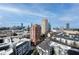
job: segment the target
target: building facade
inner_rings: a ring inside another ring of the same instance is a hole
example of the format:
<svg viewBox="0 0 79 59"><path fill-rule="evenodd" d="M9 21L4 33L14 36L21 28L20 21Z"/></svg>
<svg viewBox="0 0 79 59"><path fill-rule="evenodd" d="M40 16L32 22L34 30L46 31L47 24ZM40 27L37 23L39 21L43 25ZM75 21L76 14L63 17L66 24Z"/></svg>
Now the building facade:
<svg viewBox="0 0 79 59"><path fill-rule="evenodd" d="M19 42L15 43L13 43L13 45L14 55L27 55L31 49L31 43L30 39L22 38Z"/></svg>
<svg viewBox="0 0 79 59"><path fill-rule="evenodd" d="M42 34L46 34L48 31L48 20L47 19L43 19L42 22Z"/></svg>
<svg viewBox="0 0 79 59"><path fill-rule="evenodd" d="M51 26L49 22L48 25L48 32L51 32Z"/></svg>
<svg viewBox="0 0 79 59"><path fill-rule="evenodd" d="M36 24L31 27L30 36L31 40L35 46L40 40L40 36L41 32L41 26Z"/></svg>
<svg viewBox="0 0 79 59"><path fill-rule="evenodd" d="M66 29L69 29L70 28L70 24L68 22L66 25Z"/></svg>

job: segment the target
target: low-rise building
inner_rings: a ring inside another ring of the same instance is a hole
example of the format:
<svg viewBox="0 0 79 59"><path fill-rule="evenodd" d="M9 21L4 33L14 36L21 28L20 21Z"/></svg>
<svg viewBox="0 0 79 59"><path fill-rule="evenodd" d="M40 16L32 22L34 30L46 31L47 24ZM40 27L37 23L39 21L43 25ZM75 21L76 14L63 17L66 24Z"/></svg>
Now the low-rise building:
<svg viewBox="0 0 79 59"><path fill-rule="evenodd" d="M10 39L6 39L2 38L0 40L0 55L12 55L13 54L13 50L11 46L11 44L9 40Z"/></svg>
<svg viewBox="0 0 79 59"><path fill-rule="evenodd" d="M50 45L50 41L51 40L47 39L46 40L42 42L38 45L36 46L38 47L36 47L40 55L50 55L54 54L53 46L52 48Z"/></svg>
<svg viewBox="0 0 79 59"><path fill-rule="evenodd" d="M23 55L28 53L31 49L31 43L30 39L22 38L20 41L16 42L13 43L14 54L17 55Z"/></svg>

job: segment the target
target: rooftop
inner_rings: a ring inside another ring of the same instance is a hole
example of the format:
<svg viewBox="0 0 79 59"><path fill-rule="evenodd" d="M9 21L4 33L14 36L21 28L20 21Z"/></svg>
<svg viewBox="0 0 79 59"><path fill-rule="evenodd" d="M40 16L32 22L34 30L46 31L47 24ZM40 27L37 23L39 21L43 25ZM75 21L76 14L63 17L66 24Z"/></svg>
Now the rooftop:
<svg viewBox="0 0 79 59"><path fill-rule="evenodd" d="M45 40L38 45L40 47L45 50L48 50L50 47L49 42L50 44L50 40L48 39Z"/></svg>

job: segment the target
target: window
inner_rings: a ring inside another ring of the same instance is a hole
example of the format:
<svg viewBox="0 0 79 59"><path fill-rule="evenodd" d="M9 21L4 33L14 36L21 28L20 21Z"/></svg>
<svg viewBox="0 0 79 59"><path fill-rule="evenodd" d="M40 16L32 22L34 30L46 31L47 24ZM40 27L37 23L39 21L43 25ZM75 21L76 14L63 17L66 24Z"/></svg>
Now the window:
<svg viewBox="0 0 79 59"><path fill-rule="evenodd" d="M10 48L10 46L8 45L6 46L4 46L0 47L0 50L6 50Z"/></svg>
<svg viewBox="0 0 79 59"><path fill-rule="evenodd" d="M3 43L5 41L2 39L0 39L0 43Z"/></svg>

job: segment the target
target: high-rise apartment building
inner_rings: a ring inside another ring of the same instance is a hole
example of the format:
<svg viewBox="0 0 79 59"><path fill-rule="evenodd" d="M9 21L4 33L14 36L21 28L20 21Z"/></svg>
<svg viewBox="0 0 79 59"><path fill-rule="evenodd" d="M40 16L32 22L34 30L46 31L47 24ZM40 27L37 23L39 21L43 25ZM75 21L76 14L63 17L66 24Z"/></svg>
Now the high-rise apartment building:
<svg viewBox="0 0 79 59"><path fill-rule="evenodd" d="M35 46L40 40L41 28L41 26L36 24L34 26L33 24L30 30L31 30L30 33L31 31L30 36L31 40L34 44Z"/></svg>
<svg viewBox="0 0 79 59"><path fill-rule="evenodd" d="M46 34L48 31L48 20L47 19L43 19L42 22L42 34Z"/></svg>

